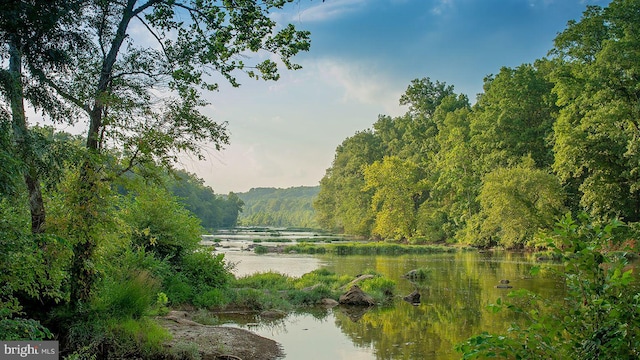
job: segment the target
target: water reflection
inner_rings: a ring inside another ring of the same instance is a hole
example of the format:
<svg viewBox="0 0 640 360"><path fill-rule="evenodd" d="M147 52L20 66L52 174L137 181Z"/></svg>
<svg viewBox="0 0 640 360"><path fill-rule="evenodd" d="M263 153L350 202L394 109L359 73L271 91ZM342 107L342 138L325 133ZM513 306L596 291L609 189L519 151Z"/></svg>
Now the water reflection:
<svg viewBox="0 0 640 360"><path fill-rule="evenodd" d="M535 261L529 255L513 253L486 253L464 252L452 254L390 256L333 256L255 255L244 252L237 252L234 259L241 260L237 268L239 273L252 273L257 271L274 270L294 276L299 276L318 267L323 267L338 274L358 275L371 269L396 281L398 297L392 306L378 307L356 314L349 309L338 307L331 310L317 308L315 312L292 314L276 322L260 322L259 318L240 320L226 319L238 326L247 327L263 336L274 339L283 345L287 359L455 359L460 357L453 350L454 345L481 331L503 333L512 322L517 320L512 313L493 313L486 307L500 297L505 298L509 290L495 287L505 278L514 289L527 289L546 297L561 299L564 293L562 283L547 271L533 278L528 274ZM413 283L401 276L416 268L432 269L427 280ZM421 303L415 306L402 300L402 296L409 294L416 289L422 294Z"/></svg>

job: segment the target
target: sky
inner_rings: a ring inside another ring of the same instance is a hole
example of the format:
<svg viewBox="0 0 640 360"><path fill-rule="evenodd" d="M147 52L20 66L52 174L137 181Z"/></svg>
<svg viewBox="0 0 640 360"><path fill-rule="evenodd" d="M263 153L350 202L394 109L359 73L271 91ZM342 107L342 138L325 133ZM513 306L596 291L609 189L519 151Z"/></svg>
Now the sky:
<svg viewBox="0 0 640 360"><path fill-rule="evenodd" d="M399 98L413 79L425 77L452 85L456 93L465 93L473 103L482 89L484 76L498 73L502 66L515 67L545 57L553 45L553 39L571 19L579 20L587 5L607 6L607 0L326 0L299 0L272 16L281 24L292 23L298 28L311 31L311 50L293 58L304 69L295 71L283 70L280 81L268 82L243 79L239 89L223 84L220 91L206 95L211 104L204 112L218 121L227 123L231 143L219 152L207 147L205 162L183 157L181 166L204 180L216 193L243 192L259 187L317 186L334 159L336 147L355 133L372 127L380 115L399 116L407 110L399 105Z"/></svg>

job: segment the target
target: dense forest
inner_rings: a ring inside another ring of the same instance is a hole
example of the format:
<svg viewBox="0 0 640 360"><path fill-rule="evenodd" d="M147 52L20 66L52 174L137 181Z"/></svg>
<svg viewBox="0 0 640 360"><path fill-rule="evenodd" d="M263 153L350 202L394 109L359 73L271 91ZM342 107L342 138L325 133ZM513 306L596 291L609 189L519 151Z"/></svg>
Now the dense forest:
<svg viewBox="0 0 640 360"><path fill-rule="evenodd" d="M512 68L505 67L484 79L484 90L472 105L467 95L455 93L454 86L427 78L413 80L399 101L409 109L400 117L380 116L370 129L363 130L344 140L336 150L335 159L321 181L321 190L315 203L320 225L326 228L380 239L403 240L415 243L455 242L484 247L499 245L509 248L535 247L538 230L550 229L562 214L586 212L595 222L616 218L635 225L640 219L640 58L639 5L633 1L614 1L608 8L589 6L579 21L573 21L556 37L547 57Z"/></svg>
<svg viewBox="0 0 640 360"><path fill-rule="evenodd" d="M240 224L244 226L266 226L281 227L314 228L318 227L316 220L315 211L313 207L313 203L319 191L319 187L300 186L283 189L275 188L254 188L245 193L238 193L237 196L244 203L244 207L239 219Z"/></svg>
<svg viewBox="0 0 640 360"><path fill-rule="evenodd" d="M227 195L216 195L213 189L205 185L203 180L183 170L173 170L165 178L165 183L168 190L188 210L201 221L201 225L208 231L216 229L233 227L237 225L239 215L243 210L244 203L240 197L232 192Z"/></svg>

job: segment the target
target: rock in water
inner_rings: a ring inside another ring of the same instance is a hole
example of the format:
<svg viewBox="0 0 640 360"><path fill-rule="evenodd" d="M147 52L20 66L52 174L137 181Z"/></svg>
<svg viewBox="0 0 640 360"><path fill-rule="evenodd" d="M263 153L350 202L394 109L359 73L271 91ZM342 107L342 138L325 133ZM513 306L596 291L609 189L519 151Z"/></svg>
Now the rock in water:
<svg viewBox="0 0 640 360"><path fill-rule="evenodd" d="M375 302L373 298L360 289L357 285L353 285L345 294L341 295L339 299L339 303L345 305L370 306L375 305Z"/></svg>
<svg viewBox="0 0 640 360"><path fill-rule="evenodd" d="M419 292L416 290L415 289L412 293L402 298L406 301L412 304L420 304L421 301L420 300L421 296Z"/></svg>
<svg viewBox="0 0 640 360"><path fill-rule="evenodd" d="M326 307L333 307L338 305L339 303L333 299L327 298L323 298L321 301L321 305L325 306Z"/></svg>

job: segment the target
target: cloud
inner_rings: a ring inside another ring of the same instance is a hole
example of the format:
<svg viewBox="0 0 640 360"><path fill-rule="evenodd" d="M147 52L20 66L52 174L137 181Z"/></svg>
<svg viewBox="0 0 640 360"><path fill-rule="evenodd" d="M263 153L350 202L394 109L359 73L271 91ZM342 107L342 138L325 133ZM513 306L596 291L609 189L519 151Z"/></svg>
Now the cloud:
<svg viewBox="0 0 640 360"><path fill-rule="evenodd" d="M436 15L442 15L444 11L453 8L454 4L454 0L438 0L434 7L432 8L431 12Z"/></svg>
<svg viewBox="0 0 640 360"><path fill-rule="evenodd" d="M393 109L395 113L398 108L398 101L400 94L394 86L393 82L386 79L384 73L372 65L351 63L344 60L322 59L314 64L315 70L318 75L323 82L331 86L340 88L343 92L341 100L344 103L355 101L365 104L382 104L386 108Z"/></svg>
<svg viewBox="0 0 640 360"><path fill-rule="evenodd" d="M332 0L330 1L322 2L304 9L299 8L298 11L289 13L281 19L288 22L294 21L303 22L323 22L333 20L363 9L366 4L366 0Z"/></svg>

